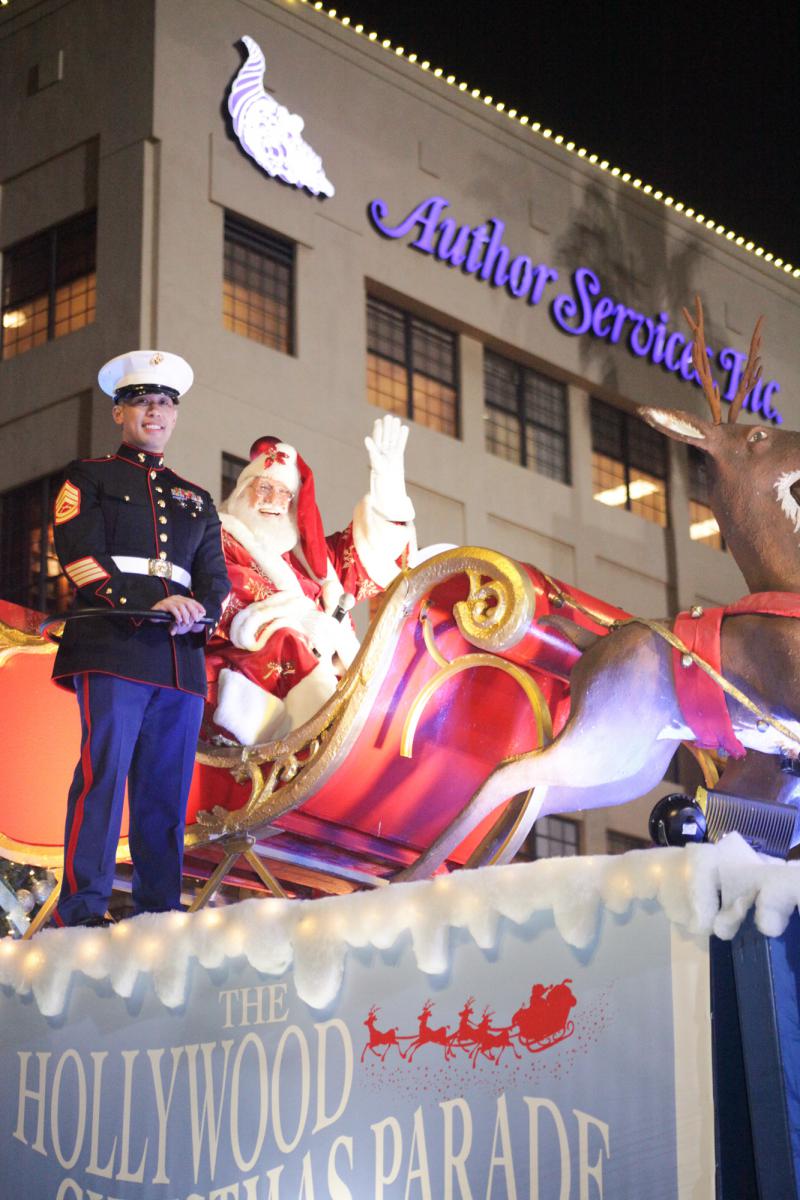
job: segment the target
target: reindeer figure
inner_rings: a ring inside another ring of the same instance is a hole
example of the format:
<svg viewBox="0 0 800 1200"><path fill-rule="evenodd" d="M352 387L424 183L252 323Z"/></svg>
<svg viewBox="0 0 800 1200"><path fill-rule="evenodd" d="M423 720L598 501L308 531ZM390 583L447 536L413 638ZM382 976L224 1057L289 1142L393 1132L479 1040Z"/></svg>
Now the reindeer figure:
<svg viewBox="0 0 800 1200"><path fill-rule="evenodd" d="M423 1045L432 1044L443 1046L445 1050L445 1060L456 1057L451 1044L451 1038L448 1032L450 1026L444 1026L437 1028L430 1028L429 1023L430 1014L433 1006L432 1001L426 1000L422 1011L418 1017L419 1026L418 1033L407 1050L407 1061L411 1062L418 1049Z"/></svg>
<svg viewBox="0 0 800 1200"><path fill-rule="evenodd" d="M682 411L640 407L639 416L666 435L697 447L706 455L711 508L751 593L749 611L726 616L721 625L721 674L761 711L755 714L746 703L729 695L724 698L739 752L757 751L750 774L763 773L764 755L787 754L796 760L800 746L800 622L779 612L800 614L800 576L800 434L764 425L736 425L744 398L759 378L760 319L754 332L747 363L726 423L722 424L719 392L711 377L705 342L702 308L698 297L695 319L683 310L694 334L693 361L711 410L711 422ZM547 747L506 760L496 768L449 827L404 874L405 879L428 876L482 819L509 797L533 788L533 796L516 827L510 830L502 861L512 858L538 816L623 803L644 794L661 780L678 742L695 740L677 700L672 647L649 623L623 623L606 636L586 635L564 618L547 619L585 651L572 671L570 717L557 738Z"/></svg>
<svg viewBox="0 0 800 1200"><path fill-rule="evenodd" d="M494 1014L494 1010L487 1006L484 1010L480 1021L475 1031L474 1039L475 1045L469 1056L475 1069L478 1056L483 1056L493 1063L499 1063L505 1049L510 1048L518 1060L522 1057L518 1051L512 1040L510 1027L504 1027L492 1028L491 1019Z"/></svg>
<svg viewBox="0 0 800 1200"><path fill-rule="evenodd" d="M366 1052L369 1050L384 1061L389 1049L393 1046L397 1046L401 1057L405 1058L406 1054L400 1046L397 1035L398 1026L383 1032L377 1028L375 1022L377 1014L380 1010L373 1004L363 1024L367 1026L369 1034L369 1040L362 1051L361 1062L363 1063ZM378 1049L384 1046L383 1053Z"/></svg>

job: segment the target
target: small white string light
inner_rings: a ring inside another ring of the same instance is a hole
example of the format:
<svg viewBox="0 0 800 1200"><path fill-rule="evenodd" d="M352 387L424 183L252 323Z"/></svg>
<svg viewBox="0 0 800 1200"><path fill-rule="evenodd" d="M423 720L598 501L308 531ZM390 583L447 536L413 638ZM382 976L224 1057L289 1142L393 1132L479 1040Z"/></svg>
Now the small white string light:
<svg viewBox="0 0 800 1200"><path fill-rule="evenodd" d="M732 243L795 278L800 278L800 269L761 248L754 248L754 243L745 239L722 224L695 213L694 209L653 187L604 159L599 162L597 154L589 154L585 148L579 148L576 154L604 172L608 172L621 182L633 187L682 215L697 222ZM504 101L495 102L491 95L482 96L480 89L471 87L464 81L457 84L459 90L482 102L515 123L561 146L569 153L575 153L575 142L566 142L562 134L554 135L550 128L542 129L540 122L532 122L527 115L519 115L516 108L506 108ZM389 38L379 41L382 48L427 72L432 68L429 60L419 61L417 53L407 53L402 46L393 47ZM339 16L336 8L330 8L323 14L336 21L344 28L360 36L365 32L363 24L352 25L350 17ZM442 68L438 67L433 72L434 77L441 78L449 85L454 86L457 78L452 75L445 76ZM322 0L299 0L304 4L319 12L325 10ZM370 32L367 36L370 41L378 43L378 33ZM0 6L6 6L10 0L0 0Z"/></svg>

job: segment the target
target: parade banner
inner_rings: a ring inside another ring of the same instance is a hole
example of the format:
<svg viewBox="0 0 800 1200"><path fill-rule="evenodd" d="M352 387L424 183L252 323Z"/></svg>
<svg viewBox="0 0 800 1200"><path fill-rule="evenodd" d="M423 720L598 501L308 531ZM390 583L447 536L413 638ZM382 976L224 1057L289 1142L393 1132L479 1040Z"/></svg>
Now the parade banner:
<svg viewBox="0 0 800 1200"><path fill-rule="evenodd" d="M0 1071L2 1078L0 1165L3 1180L24 1180L23 1193L39 1200L330 1200L498 1198L577 1200L714 1196L707 939L682 932L655 902L635 902L623 916L601 907L595 932L581 950L565 942L550 911L534 911L522 922L491 914L492 936L479 937L436 916L436 884L392 887L392 913L408 909L408 929L378 949L374 896L347 897L294 906L268 900L245 902L235 935L227 912L182 916L194 947L181 1004L165 1006L145 970L119 985L120 956L115 983L88 978L94 957L126 937L104 930L78 931L77 959L85 968L71 973L59 1015L45 1017L34 995L0 989ZM314 949L281 973L260 972L231 942L238 937L282 940L274 925L289 918L294 942L308 938ZM169 918L139 918L139 955L170 958ZM335 998L324 1001L338 921L350 927ZM60 937L66 954L72 930L43 935L50 958ZM435 945L441 969L435 974L418 966ZM519 886L537 877L520 867ZM473 898L461 885L459 905Z"/></svg>

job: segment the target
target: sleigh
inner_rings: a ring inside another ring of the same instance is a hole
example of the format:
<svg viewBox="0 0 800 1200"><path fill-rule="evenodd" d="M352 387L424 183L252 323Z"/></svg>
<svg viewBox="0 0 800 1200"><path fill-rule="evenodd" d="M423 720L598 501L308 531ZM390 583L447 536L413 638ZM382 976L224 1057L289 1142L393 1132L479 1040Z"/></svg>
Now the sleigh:
<svg viewBox="0 0 800 1200"><path fill-rule="evenodd" d="M358 655L332 697L314 718L284 740L250 748L201 742L187 813L184 868L187 880L205 882L191 907L200 907L222 883L287 895L339 893L384 885L402 876L449 825L497 763L545 744L564 721L569 705L569 674L580 651L547 621L556 613L599 633L622 612L494 551L463 548L446 552L399 576L385 594ZM9 859L57 869L61 861L64 803L79 747L78 709L70 695L49 681L55 647L37 632L43 615L3 603L0 607L0 693L3 699L5 742L0 777L0 852ZM524 796L509 797L449 854L444 870L501 861L528 799ZM126 812L117 861L128 860Z"/></svg>

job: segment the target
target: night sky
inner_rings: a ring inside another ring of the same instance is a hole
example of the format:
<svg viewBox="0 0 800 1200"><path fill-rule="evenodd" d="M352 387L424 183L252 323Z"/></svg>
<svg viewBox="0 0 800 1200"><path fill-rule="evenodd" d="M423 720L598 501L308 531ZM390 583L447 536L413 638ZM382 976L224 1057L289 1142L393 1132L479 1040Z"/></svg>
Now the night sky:
<svg viewBox="0 0 800 1200"><path fill-rule="evenodd" d="M796 0L767 0L763 4L722 3L691 6L615 0L611 3L467 1L458 4L393 0L342 0L337 11L424 58L467 83L603 157L796 266L800 266L800 210L797 161L800 126L800 3Z"/></svg>

